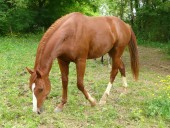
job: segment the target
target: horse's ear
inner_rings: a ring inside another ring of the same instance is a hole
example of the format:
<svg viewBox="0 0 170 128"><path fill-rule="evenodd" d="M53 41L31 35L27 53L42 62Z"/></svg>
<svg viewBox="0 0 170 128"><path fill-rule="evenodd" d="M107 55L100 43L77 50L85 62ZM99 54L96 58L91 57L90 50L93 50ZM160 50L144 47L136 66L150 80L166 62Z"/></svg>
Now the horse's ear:
<svg viewBox="0 0 170 128"><path fill-rule="evenodd" d="M31 75L34 71L30 69L27 67L26 68L27 70Z"/></svg>
<svg viewBox="0 0 170 128"><path fill-rule="evenodd" d="M40 78L44 75L43 74L40 70L36 70L37 77Z"/></svg>

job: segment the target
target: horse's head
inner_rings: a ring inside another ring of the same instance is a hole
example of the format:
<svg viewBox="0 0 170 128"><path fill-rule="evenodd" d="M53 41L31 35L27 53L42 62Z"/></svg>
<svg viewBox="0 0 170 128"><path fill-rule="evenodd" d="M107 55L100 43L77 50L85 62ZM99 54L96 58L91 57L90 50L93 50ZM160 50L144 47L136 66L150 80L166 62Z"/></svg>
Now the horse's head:
<svg viewBox="0 0 170 128"><path fill-rule="evenodd" d="M41 113L41 109L44 101L49 93L51 88L50 82L48 76L44 76L42 72L38 70L32 70L27 68L28 72L31 74L29 84L29 86L33 94L33 112L35 112L39 114Z"/></svg>

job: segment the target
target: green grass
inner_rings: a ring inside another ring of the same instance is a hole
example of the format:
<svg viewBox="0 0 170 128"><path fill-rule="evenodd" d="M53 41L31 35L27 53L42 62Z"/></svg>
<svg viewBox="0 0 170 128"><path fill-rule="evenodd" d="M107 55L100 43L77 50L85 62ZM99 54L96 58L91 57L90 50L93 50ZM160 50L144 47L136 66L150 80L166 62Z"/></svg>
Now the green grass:
<svg viewBox="0 0 170 128"><path fill-rule="evenodd" d="M156 84L156 86L162 86L162 88L158 91L153 93L152 95L152 99L148 100L146 103L146 105L145 114L150 117L156 116L160 116L165 119L168 120L170 120L170 75L167 76L167 77L161 80L159 84Z"/></svg>
<svg viewBox="0 0 170 128"><path fill-rule="evenodd" d="M122 84L120 74L118 74L115 80L114 85L108 98L106 106L97 106L91 109L89 102L84 97L82 93L76 88L76 72L74 63L71 63L70 68L69 80L68 101L62 113L54 113L53 111L55 107L61 100L61 82L60 78L61 76L57 62L55 61L50 74L50 78L52 86L51 92L44 104L44 111L40 116L32 112L32 94L28 87L29 74L25 70L26 66L33 68L38 43L42 35L30 35L32 36L18 37L0 37L0 103L0 127L7 128L23 128L21 127L30 128L70 128L75 128L79 127L88 128L128 128L126 127L135 128L148 128L152 127L161 128L166 128L170 127L169 118L170 111L169 96L168 90L170 86L169 83L169 77L167 77L151 70L144 68L140 70L140 78L138 82L135 82L132 78L129 63L125 61L127 72L127 78L129 86L127 95L121 94ZM105 61L104 67L101 63L99 60L88 60L85 77L85 86L92 96L98 101L99 101L106 87L109 80L109 70ZM125 56L130 53L125 52Z"/></svg>

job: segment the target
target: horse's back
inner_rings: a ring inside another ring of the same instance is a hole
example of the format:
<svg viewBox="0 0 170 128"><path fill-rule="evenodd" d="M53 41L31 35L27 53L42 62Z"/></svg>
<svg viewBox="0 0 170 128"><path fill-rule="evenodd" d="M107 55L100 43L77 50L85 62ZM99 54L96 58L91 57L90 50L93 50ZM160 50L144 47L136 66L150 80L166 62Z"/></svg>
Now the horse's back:
<svg viewBox="0 0 170 128"><path fill-rule="evenodd" d="M104 16L100 17L92 17L86 16L80 13L74 12L76 13L71 13L69 18L63 22L59 28L54 35L54 36L58 36L62 41L62 48L61 48L64 53L65 56L66 52L68 57L73 58L70 60L73 60L80 57L95 58L99 57L105 54L111 50L116 44L117 46L117 42L120 42L121 45L128 42L129 41L124 41L130 39L128 33L128 28L125 23L118 18L109 16L105 17Z"/></svg>

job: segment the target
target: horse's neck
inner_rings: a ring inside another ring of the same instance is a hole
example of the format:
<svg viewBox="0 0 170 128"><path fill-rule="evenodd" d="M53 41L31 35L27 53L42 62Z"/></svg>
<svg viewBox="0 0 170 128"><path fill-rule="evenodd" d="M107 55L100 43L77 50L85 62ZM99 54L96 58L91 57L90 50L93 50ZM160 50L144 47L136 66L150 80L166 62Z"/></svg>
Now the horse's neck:
<svg viewBox="0 0 170 128"><path fill-rule="evenodd" d="M44 71L46 75L47 74L48 74L51 69L52 64L53 60L59 56L62 52L61 48L61 44L60 43L62 42L64 38L64 34L59 34L62 32L54 32L56 29L55 30L55 26L54 25L54 29L52 25L51 30L47 31L40 42L40 44L39 44L36 57L35 68L38 68ZM49 32L53 32L54 33L52 34Z"/></svg>
<svg viewBox="0 0 170 128"><path fill-rule="evenodd" d="M47 50L44 45L43 47L40 45L37 52L36 58L35 65L34 69L36 70L37 69L43 72L44 75L48 75L51 69L52 64L53 60L53 59L51 55L52 50L51 49Z"/></svg>

